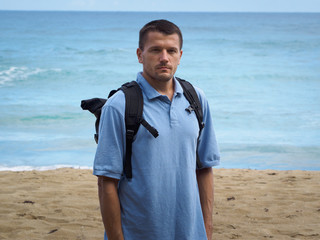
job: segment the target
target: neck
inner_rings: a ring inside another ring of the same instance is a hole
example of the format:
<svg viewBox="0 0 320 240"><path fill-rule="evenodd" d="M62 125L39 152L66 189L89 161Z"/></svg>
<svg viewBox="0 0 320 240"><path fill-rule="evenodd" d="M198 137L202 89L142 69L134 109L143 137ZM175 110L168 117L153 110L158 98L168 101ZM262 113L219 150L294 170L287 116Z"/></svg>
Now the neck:
<svg viewBox="0 0 320 240"><path fill-rule="evenodd" d="M167 96L170 100L171 102L174 94L174 90L175 86L174 87L174 82L173 78L167 81L163 81L155 80L149 78L142 73L142 75L154 89L162 95L163 95Z"/></svg>

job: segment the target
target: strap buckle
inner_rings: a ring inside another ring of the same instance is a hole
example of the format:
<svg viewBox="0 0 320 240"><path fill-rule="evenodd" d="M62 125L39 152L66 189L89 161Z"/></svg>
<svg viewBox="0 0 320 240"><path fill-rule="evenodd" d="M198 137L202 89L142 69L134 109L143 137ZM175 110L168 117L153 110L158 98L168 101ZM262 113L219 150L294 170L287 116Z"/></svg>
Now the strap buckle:
<svg viewBox="0 0 320 240"><path fill-rule="evenodd" d="M134 135L134 130L128 129L127 128L126 135L127 139L131 139L129 140L133 139Z"/></svg>
<svg viewBox="0 0 320 240"><path fill-rule="evenodd" d="M189 107L185 109L185 110L191 114L192 110L193 112L194 110L193 106L190 105Z"/></svg>

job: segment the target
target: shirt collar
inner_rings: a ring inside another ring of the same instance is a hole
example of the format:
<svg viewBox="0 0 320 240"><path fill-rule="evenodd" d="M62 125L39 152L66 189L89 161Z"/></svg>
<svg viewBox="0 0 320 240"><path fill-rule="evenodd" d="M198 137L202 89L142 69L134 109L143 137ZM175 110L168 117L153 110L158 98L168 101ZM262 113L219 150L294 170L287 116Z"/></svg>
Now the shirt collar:
<svg viewBox="0 0 320 240"><path fill-rule="evenodd" d="M159 92L154 89L142 75L142 72L141 72L137 74L137 82L140 86L142 90L146 96L149 100L162 96ZM178 96L182 94L183 94L183 90L180 84L176 79L174 76L174 85L175 87L174 96Z"/></svg>

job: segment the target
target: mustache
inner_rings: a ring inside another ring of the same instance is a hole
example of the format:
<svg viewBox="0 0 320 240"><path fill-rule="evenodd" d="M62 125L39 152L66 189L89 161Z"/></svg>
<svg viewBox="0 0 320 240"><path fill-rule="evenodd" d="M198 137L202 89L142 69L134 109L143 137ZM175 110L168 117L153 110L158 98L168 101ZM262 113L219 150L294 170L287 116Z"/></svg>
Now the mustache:
<svg viewBox="0 0 320 240"><path fill-rule="evenodd" d="M159 64L155 67L158 68L160 68L165 67L169 69L173 68L169 65L164 63L165 64Z"/></svg>

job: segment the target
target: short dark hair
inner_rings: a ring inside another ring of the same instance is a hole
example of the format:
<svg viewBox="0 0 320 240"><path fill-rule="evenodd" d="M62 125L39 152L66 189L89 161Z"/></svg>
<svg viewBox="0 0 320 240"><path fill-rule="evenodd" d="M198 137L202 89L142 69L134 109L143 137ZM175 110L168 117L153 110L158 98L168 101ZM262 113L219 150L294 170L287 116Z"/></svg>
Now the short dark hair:
<svg viewBox="0 0 320 240"><path fill-rule="evenodd" d="M147 34L150 32L159 32L166 35L176 34L179 36L180 44L180 50L182 49L183 41L183 39L181 31L178 26L167 20L161 19L159 20L155 20L148 23L140 30L139 35L139 47L142 51L143 50L145 42L146 42Z"/></svg>

